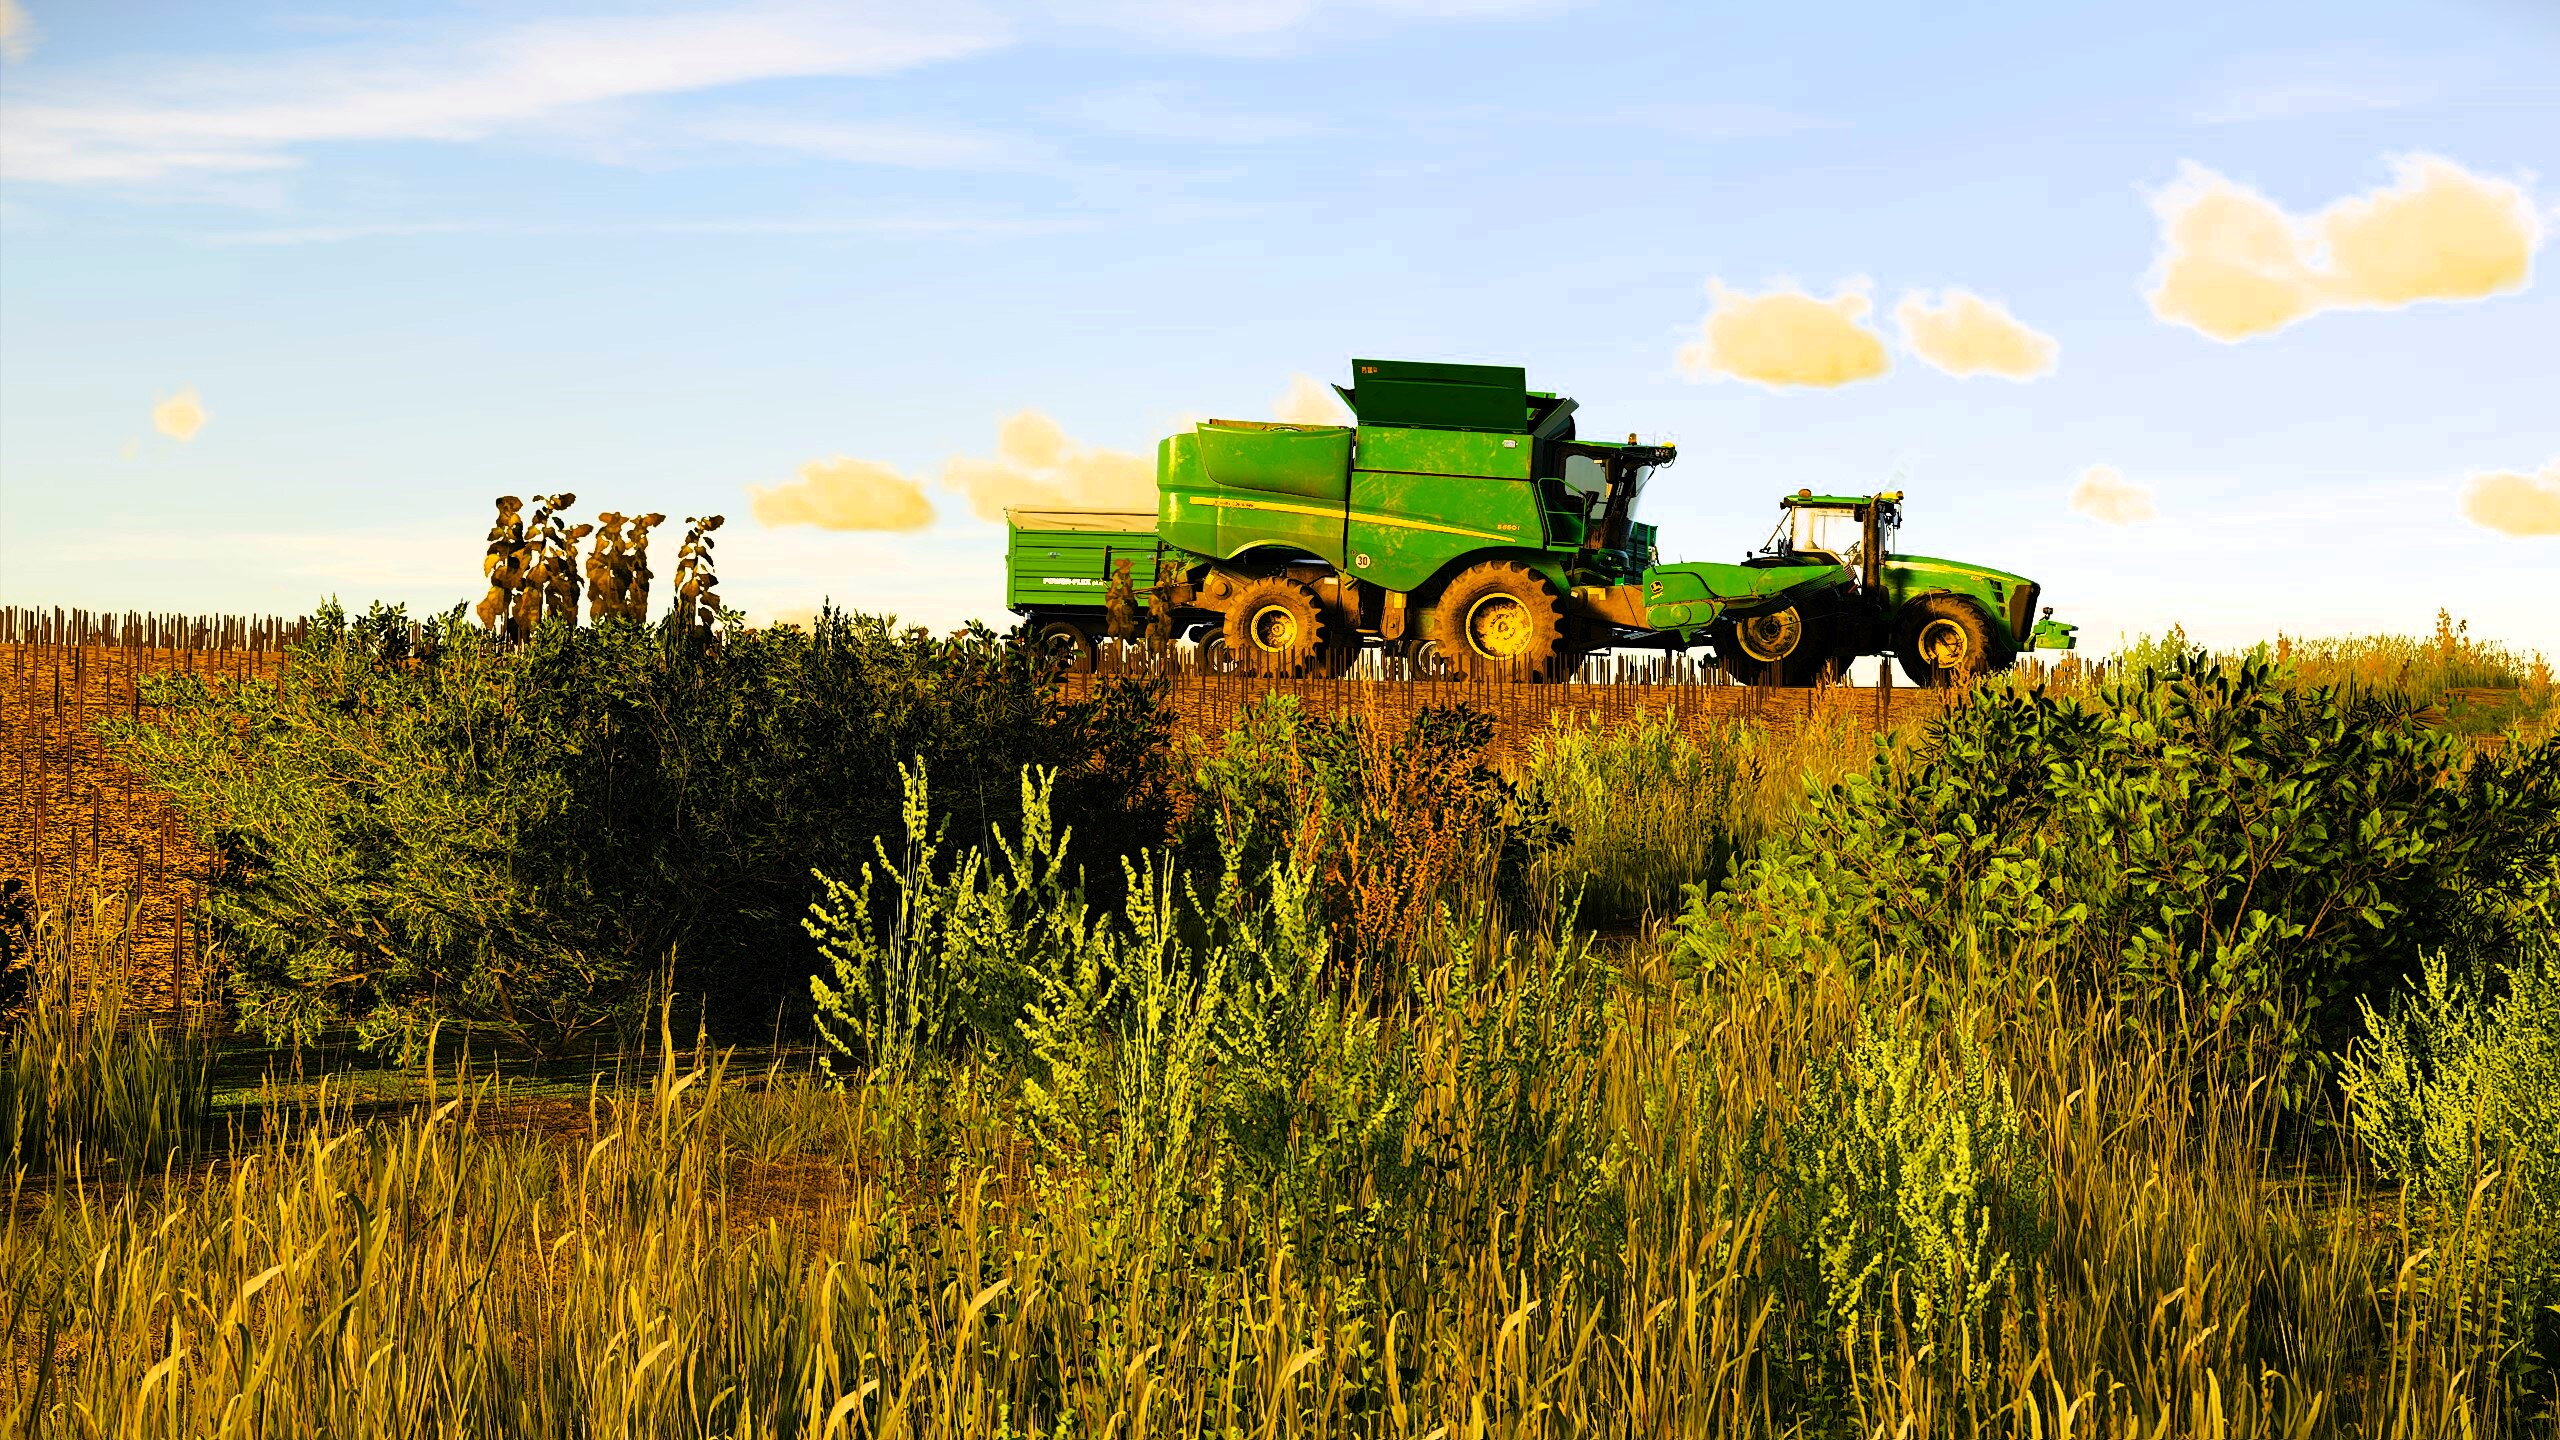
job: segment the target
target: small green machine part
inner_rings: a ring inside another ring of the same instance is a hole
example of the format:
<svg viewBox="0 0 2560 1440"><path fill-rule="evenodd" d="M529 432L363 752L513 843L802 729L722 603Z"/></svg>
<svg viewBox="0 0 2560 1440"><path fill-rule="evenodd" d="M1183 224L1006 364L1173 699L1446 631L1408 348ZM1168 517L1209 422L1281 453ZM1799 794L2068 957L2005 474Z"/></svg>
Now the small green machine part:
<svg viewBox="0 0 2560 1440"><path fill-rule="evenodd" d="M1677 458L1673 446L1581 438L1573 399L1529 389L1520 367L1358 359L1340 393L1355 423L1335 426L1208 419L1158 445L1156 514L1009 511L1008 600L1035 639L1088 666L1101 639L1192 639L1214 665L1285 675L1342 674L1371 643L1407 656L1419 672L1534 680L1565 676L1589 653L1614 646L1680 649L1712 640L1727 663L1757 647L1782 663L1757 665L1758 677L1789 684L1812 678L1815 651L1833 659L1849 629L1841 621L1874 586L1852 556L1787 549L1734 564L1660 562L1654 528L1636 518L1647 486ZM1979 633L1956 624L1979 647L2014 646L2006 628ZM1925 640L1960 666L1960 643L1933 629ZM1916 595L1938 572L1911 580Z"/></svg>

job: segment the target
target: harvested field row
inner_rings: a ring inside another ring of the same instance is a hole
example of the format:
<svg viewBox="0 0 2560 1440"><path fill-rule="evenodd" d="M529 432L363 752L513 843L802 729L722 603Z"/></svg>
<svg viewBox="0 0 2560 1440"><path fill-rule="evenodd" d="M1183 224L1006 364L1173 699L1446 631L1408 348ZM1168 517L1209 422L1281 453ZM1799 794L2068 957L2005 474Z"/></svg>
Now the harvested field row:
<svg viewBox="0 0 2560 1440"><path fill-rule="evenodd" d="M1494 752L1507 761L1520 757L1531 740L1561 723L1613 728L1649 715L1669 715L1692 737L1718 726L1744 720L1783 735L1810 728L1872 734L1935 717L1947 704L1947 692L1889 686L1776 689L1713 683L1609 682L1544 685L1350 677L1339 679L1278 678L1212 674L1191 670L1166 675L1168 704L1185 736L1214 736L1231 728L1238 713L1268 694L1289 694L1308 713L1329 718L1358 714L1398 730L1420 709L1467 706L1494 718ZM1091 692L1095 676L1069 676L1068 695L1079 698Z"/></svg>
<svg viewBox="0 0 2560 1440"><path fill-rule="evenodd" d="M202 978L187 961L197 950L196 902L212 857L192 840L161 794L143 787L136 776L108 758L98 724L111 717L148 719L155 709L143 699L140 677L162 671L194 672L220 684L271 675L283 657L275 650L14 643L0 645L0 772L9 780L0 799L0 880L21 879L41 905L88 895L124 894L136 903L130 986L137 1001L158 1009L190 1000Z"/></svg>

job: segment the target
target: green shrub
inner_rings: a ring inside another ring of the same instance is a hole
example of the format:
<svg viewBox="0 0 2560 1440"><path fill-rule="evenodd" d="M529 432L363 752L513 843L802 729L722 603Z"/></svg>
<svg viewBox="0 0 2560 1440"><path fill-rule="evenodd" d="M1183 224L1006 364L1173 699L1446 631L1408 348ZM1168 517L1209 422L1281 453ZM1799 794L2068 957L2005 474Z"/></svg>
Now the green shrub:
<svg viewBox="0 0 2560 1440"><path fill-rule="evenodd" d="M2188 656L2165 674L2117 681L2086 702L2032 688L1984 692L1813 805L1799 828L1771 845L1723 896L1693 888L1677 945L1691 963L1940 963L1978 957L2031 976L2053 974L2163 1016L2197 1058L2230 1061L2298 1096L2346 1040L2358 998L2382 993L2432 948L2497 946L2560 891L2560 742L2516 747L2463 765L2460 742L2429 730L2409 706L2392 698L2283 684L2271 666Z"/></svg>
<svg viewBox="0 0 2560 1440"><path fill-rule="evenodd" d="M1693 738L1671 714L1654 713L1617 727L1558 723L1535 740L1521 772L1522 789L1548 808L1563 842L1538 857L1539 889L1577 896L1581 923L1615 927L1676 913L1684 886L1718 889L1732 866L1759 838L1748 809L1769 764L1764 732L1738 724L1718 730L1705 740Z"/></svg>
<svg viewBox="0 0 2560 1440"><path fill-rule="evenodd" d="M1819 1325L1842 1346L1907 1326L1923 1343L1955 1341L1963 1331L1978 1330L1992 1301L2015 1277L2014 1247L2031 1236L2041 1184L2008 1080L1991 1068L1969 1022L1952 1026L1950 1053L1941 1058L1910 1019L1883 1022L1864 1012L1853 1035L1813 1065L1796 1116L1786 1127L1780 1178L1800 1265L1809 1271Z"/></svg>
<svg viewBox="0 0 2560 1440"><path fill-rule="evenodd" d="M222 861L207 908L233 958L243 1015L273 1033L299 1035L352 1019L375 1041L395 1041L439 1020L463 1020L548 1051L630 1015L645 983L673 959L673 981L749 1018L806 991L797 924L811 893L810 868L853 874L900 821L899 763L919 758L965 780L945 797L960 833L976 838L1016 819L1024 764L1055 769L1058 812L1089 836L1133 849L1160 839L1165 821L1164 712L1151 689L1107 684L1092 702L1063 702L1042 658L977 627L943 638L829 611L809 630L732 631L709 645L687 632L622 623L545 626L524 646L501 645L451 613L427 622L416 645L403 612L379 607L359 619L324 609L274 681L212 688L197 676L163 676L149 686L162 718L112 726L118 754L164 788Z"/></svg>
<svg viewBox="0 0 2560 1440"><path fill-rule="evenodd" d="M903 1074L964 1044L991 1043L999 1052L1019 1054L1018 1023L1026 1005L1055 974L1091 966L1102 943L1075 878L1065 871L1068 835L1054 826L1055 772L1021 774L1020 828L1012 838L996 832L993 855L979 846L947 859L947 827L933 820L927 766L901 767L903 852L894 860L881 840L853 886L817 871L822 894L803 923L827 968L809 981L829 1074L838 1056L865 1069Z"/></svg>
<svg viewBox="0 0 2560 1440"><path fill-rule="evenodd" d="M2345 1061L2345 1080L2354 1127L2377 1167L2424 1199L2447 1243L2461 1244L2467 1227L2507 1285L2506 1333L2532 1339L2539 1324L2538 1361L2547 1368L2560 1358L2560 1167L2560 945L2547 934L2527 942L2491 979L2457 977L2441 957L2430 958L2413 988L2386 1008L2363 1007L2367 1031ZM2473 1200L2486 1190L2492 1224L2482 1238Z"/></svg>
<svg viewBox="0 0 2560 1440"><path fill-rule="evenodd" d="M1516 785L1491 764L1492 718L1467 706L1422 709L1399 731L1357 714L1331 720L1304 714L1291 696L1271 695L1249 706L1196 774L1192 819L1182 852L1197 869L1215 852L1234 848L1240 874L1261 875L1277 864L1302 864L1316 877L1335 964L1354 987L1387 994L1398 990L1438 934L1444 906L1477 917L1500 905L1522 906L1534 858L1561 837L1542 800Z"/></svg>

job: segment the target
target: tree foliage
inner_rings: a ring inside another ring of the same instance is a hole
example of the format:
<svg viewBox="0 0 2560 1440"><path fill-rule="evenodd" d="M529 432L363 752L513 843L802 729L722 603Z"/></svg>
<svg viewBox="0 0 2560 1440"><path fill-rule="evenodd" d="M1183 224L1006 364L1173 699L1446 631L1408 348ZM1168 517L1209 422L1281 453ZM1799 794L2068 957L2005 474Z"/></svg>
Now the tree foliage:
<svg viewBox="0 0 2560 1440"><path fill-rule="evenodd" d="M2549 927L2560 892L2560 740L2465 760L2462 742L2429 729L2405 700L2287 683L2266 663L2216 664L2194 653L2083 700L2034 689L1986 693L1935 722L1917 746L1881 752L1871 769L1825 795L1721 896L1694 892L1678 941L1691 960L1714 964L1746 953L1812 963L1841 954L1869 963L1944 964L1974 957L2092 987L2171 1018L2186 1043L2296 1087L2352 1034L2358 998L2382 994L2435 949L2489 954L2532 926Z"/></svg>
<svg viewBox="0 0 2560 1440"><path fill-rule="evenodd" d="M154 680L161 718L112 727L117 751L164 789L220 858L207 909L229 945L243 1015L276 1034L300 1035L348 1019L382 1041L436 1019L469 1020L546 1050L624 1015L653 975L748 1014L804 992L808 963L798 921L813 892L812 866L851 874L900 820L899 763L926 760L941 777L944 813L969 837L1017 819L1025 764L1055 769L1058 812L1086 834L1141 846L1164 834L1163 711L1150 690L1112 685L1091 702L1064 702L1044 662L978 626L944 637L829 611L809 629L729 630L714 642L677 628L611 620L586 628L548 622L516 646L469 627L458 608L415 629L402 610L377 606L359 618L325 608L274 681L217 686L184 674Z"/></svg>

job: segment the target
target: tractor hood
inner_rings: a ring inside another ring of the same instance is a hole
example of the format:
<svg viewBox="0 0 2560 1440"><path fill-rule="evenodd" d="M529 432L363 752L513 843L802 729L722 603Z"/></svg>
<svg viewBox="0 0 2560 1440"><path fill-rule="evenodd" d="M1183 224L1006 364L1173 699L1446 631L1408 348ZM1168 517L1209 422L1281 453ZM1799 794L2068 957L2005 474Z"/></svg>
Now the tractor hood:
<svg viewBox="0 0 2560 1440"><path fill-rule="evenodd" d="M1941 576L1963 576L1986 580L1998 580L2011 587L2030 585L2028 577L1971 563L1918 555L1895 553L1887 557L1886 568L1908 572L1914 579Z"/></svg>

